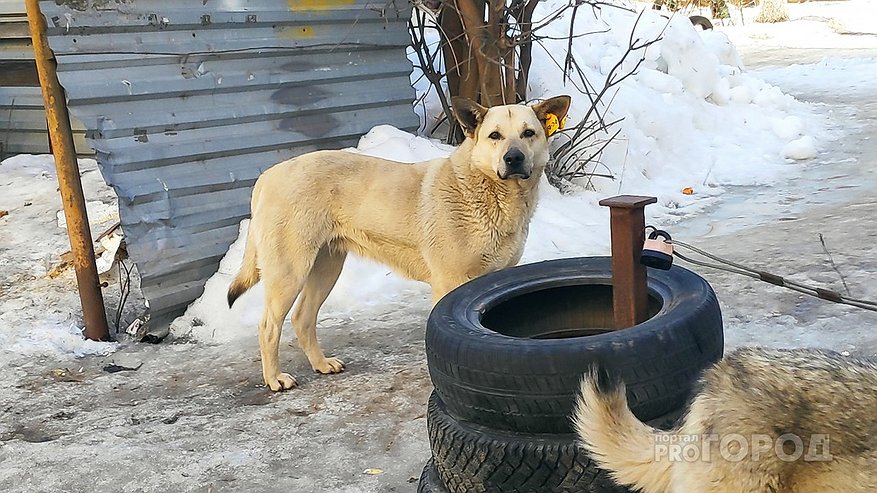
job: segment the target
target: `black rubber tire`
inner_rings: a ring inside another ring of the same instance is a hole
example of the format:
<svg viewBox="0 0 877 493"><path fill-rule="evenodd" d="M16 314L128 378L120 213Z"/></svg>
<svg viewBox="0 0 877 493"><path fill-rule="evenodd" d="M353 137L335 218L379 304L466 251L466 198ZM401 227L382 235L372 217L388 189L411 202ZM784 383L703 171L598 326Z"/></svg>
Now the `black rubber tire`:
<svg viewBox="0 0 877 493"><path fill-rule="evenodd" d="M625 382L632 411L640 420L647 421L682 407L701 371L721 358L724 343L720 308L714 292L705 279L676 265L668 271L649 270L648 284L650 296L661 301L661 307L652 318L632 328L595 335L560 339L537 339L507 336L484 327L480 320L487 311L510 298L546 289L590 285L611 286L611 259L606 256L555 260L520 266L485 275L461 286L444 297L434 308L428 320L426 335L426 351L430 376L436 392L454 418L495 429L533 433L571 433L572 427L569 418L577 395L582 374L595 363ZM549 298L540 309L551 310Z"/></svg>
<svg viewBox="0 0 877 493"><path fill-rule="evenodd" d="M447 489L439 477L434 463L434 459L431 458L425 465L419 480L416 492L419 493L449 493Z"/></svg>
<svg viewBox="0 0 877 493"><path fill-rule="evenodd" d="M560 492L593 493L630 493L629 489L618 485L592 462L585 450L576 443L576 436L572 434L525 434L493 430L482 426L460 422L450 416L441 400L433 392L428 403L427 418L428 431L433 458L427 466L435 468L437 476L428 481L432 484L441 484L450 493L503 492L554 493ZM653 427L669 428L674 423L678 413L649 422Z"/></svg>
<svg viewBox="0 0 877 493"><path fill-rule="evenodd" d="M697 15L693 15L688 17L693 26L700 26L704 30L711 30L714 28L710 20L706 17Z"/></svg>

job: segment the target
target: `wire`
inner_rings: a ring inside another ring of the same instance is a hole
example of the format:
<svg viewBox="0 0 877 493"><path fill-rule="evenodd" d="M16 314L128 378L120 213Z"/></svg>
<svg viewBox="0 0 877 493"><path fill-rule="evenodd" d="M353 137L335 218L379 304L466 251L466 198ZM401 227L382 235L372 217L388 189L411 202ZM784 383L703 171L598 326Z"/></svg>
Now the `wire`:
<svg viewBox="0 0 877 493"><path fill-rule="evenodd" d="M674 250L674 255L687 262L696 265L745 276L825 300L877 312L877 302L849 297L832 290L811 286L786 279L781 276L765 271L757 270L736 262L728 260L689 244L678 240L664 240L668 243L684 248L703 256L717 263L713 263L691 258Z"/></svg>

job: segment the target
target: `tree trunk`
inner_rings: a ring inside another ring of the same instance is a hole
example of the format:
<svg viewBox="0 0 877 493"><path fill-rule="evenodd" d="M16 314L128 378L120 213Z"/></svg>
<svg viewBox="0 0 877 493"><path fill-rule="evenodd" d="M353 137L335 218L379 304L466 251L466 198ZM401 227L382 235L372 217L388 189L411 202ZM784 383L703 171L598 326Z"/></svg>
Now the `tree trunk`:
<svg viewBox="0 0 877 493"><path fill-rule="evenodd" d="M539 0L517 0L508 8L505 0L445 0L439 21L443 38L442 51L445 64L449 95L466 97L488 107L505 104L514 104L525 100L529 72L532 59L532 14ZM510 38L507 33L517 30L520 34L517 39Z"/></svg>
<svg viewBox="0 0 877 493"><path fill-rule="evenodd" d="M530 68L532 61L532 16L539 0L528 0L521 10L520 14L516 15L521 31L521 35L518 44L520 52L520 65L519 74L515 83L517 102L526 101L527 89Z"/></svg>

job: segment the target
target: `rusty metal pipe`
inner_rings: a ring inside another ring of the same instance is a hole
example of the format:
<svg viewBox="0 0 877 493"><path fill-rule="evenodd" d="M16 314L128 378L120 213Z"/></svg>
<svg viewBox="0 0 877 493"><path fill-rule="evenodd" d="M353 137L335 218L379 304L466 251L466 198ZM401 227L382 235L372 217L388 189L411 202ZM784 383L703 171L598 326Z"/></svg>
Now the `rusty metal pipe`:
<svg viewBox="0 0 877 493"><path fill-rule="evenodd" d="M53 153L64 211L67 222L67 229L82 307L85 326L85 337L92 340L109 340L108 327L100 283L95 262L92 239L74 146L72 130L70 126L65 97L57 77L56 62L48 44L45 19L41 12L38 0L26 0L28 22L34 50L37 69L47 117L49 135Z"/></svg>
<svg viewBox="0 0 877 493"><path fill-rule="evenodd" d="M646 205L657 202L656 197L623 195L600 200L599 205L610 207L613 298L615 329L629 328L646 320L648 315L647 269L640 262L645 235L645 222L644 209Z"/></svg>

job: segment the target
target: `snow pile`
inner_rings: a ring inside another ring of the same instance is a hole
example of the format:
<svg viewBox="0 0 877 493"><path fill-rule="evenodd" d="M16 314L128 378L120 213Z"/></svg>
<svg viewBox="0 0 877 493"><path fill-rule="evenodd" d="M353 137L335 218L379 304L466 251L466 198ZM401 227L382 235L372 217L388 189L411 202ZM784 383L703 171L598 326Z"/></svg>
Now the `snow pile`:
<svg viewBox="0 0 877 493"><path fill-rule="evenodd" d="M632 37L638 45L661 37L659 41L628 55L615 75L615 79L634 70L639 59L643 59L635 73L602 98L609 104L606 119L623 118L621 138L603 154L598 172L614 174L615 180L596 178L589 182L601 196L620 192L656 195L665 212L682 207L693 213L712 203L704 199L720 194L723 186L776 184L788 172L786 159L808 159L816 156L821 143L812 136L821 134L824 122L815 118L813 109L743 70L737 51L723 32L697 30L685 16L663 17L656 11L645 9L640 17L631 11L603 6L599 11L583 5L576 16L574 32L582 35L572 45L573 56L590 85L599 91L613 68L626 53ZM529 92L533 100L568 93L574 98L568 121L573 124L582 118L591 104L582 82L575 77L564 85L560 67L566 55L571 10L538 32L547 38L534 45ZM428 127L442 111L434 94L427 94L418 110ZM547 18L568 3L560 0L541 2L533 19ZM430 89L414 74L419 93ZM806 136L812 145L791 144ZM685 187L693 187L695 195L682 194ZM790 118L799 123L792 126Z"/></svg>
<svg viewBox="0 0 877 493"><path fill-rule="evenodd" d="M872 0L851 0L843 2L834 2L822 5L815 2L809 5L801 5L802 11L800 15L804 17L815 16L821 16L830 18L829 24L833 31L839 34L848 34L861 35L866 34L877 35L877 26L874 21L877 17L877 3ZM873 37L870 41L873 47L874 42Z"/></svg>
<svg viewBox="0 0 877 493"><path fill-rule="evenodd" d="M815 120L812 109L773 86L745 72L736 50L723 32L697 30L685 16L663 17L655 11L644 10L641 18L626 10L605 8L590 13L587 8L576 16L575 33L593 33L582 37L573 44L573 55L590 83L599 89L628 48L631 38L641 42L663 38L657 42L628 56L621 68L621 75L632 71L639 58L644 59L634 75L618 84L618 91L603 98L610 102L607 119L622 118L622 139L608 149L601 161L618 178L614 181L594 179L597 192L604 195L621 192L657 195L661 205L670 208L692 206L692 212L704 206L703 197L720 194L722 186L773 184L788 172L785 158L793 156L783 150L789 143L804 136L820 134L823 122ZM569 92L573 98L570 122L581 118L589 106L588 97L571 84L563 85L558 69L552 58L562 58L567 44L561 40L545 40L534 48L534 60L531 72L531 96L544 97ZM547 26L543 34L549 37L563 37L570 21L564 17ZM544 3L536 13L546 15L565 4L556 0ZM798 148L793 158L802 159L814 157L819 143L806 152ZM683 195L682 189L689 186L695 189L695 195ZM790 117L800 123L793 128Z"/></svg>
<svg viewBox="0 0 877 493"><path fill-rule="evenodd" d="M782 153L784 157L797 160L807 159L813 157L817 153L815 140L810 136L803 136L788 143L783 149Z"/></svg>
<svg viewBox="0 0 877 493"><path fill-rule="evenodd" d="M0 210L8 212L0 221L0 360L7 356L26 355L54 355L77 356L108 353L116 349L117 344L88 341L83 338L82 331L73 320L81 311L72 272L52 280L48 273L61 262L60 255L70 249L63 219L53 156L18 155L5 160L0 165ZM81 160L82 180L91 193L90 198L102 198L110 202L114 196L99 177L94 160ZM88 209L94 218L106 216L112 220L116 207L99 201L88 202ZM95 231L101 231L103 223L95 222Z"/></svg>
<svg viewBox="0 0 877 493"><path fill-rule="evenodd" d="M634 75L620 83L605 99L612 102L607 118L622 118L622 138L608 149L601 160L617 179L593 179L593 190L564 196L544 181L522 262L585 255L608 255L609 242L608 211L596 203L605 196L627 193L659 196L659 205L648 207L649 222L667 223L691 216L717 201L726 186L770 184L782 179L790 163L784 158L803 159L815 156L819 143L810 135L822 129L809 107L743 70L738 54L726 36L717 31L697 31L684 16L667 19L647 9L638 22L636 13L605 7L600 11L578 13L575 33L594 32L572 44L575 58L591 84L599 89L627 49L632 29L641 41L664 37L622 63L622 73L633 70L640 54L645 59ZM225 341L241 336L252 337L262 313L263 293L260 285L241 297L230 312L226 305L226 289L239 267L243 252L245 222L241 234L202 296L172 327L173 333L213 341ZM320 314L323 325L328 319L364 317L391 309L388 304L430 303L428 286L396 277L388 268L349 255L342 275ZM556 61L564 58L565 40L544 40L534 50L529 93L534 99L569 93L574 100L568 120L571 124L582 118L589 106L588 97L574 80L565 85ZM452 148L381 125L362 138L357 151L404 162L422 161L449 154ZM441 111L436 99L427 95L418 109L426 122L433 122ZM569 22L565 16L542 30L543 36L565 38ZM540 3L534 19L549 15L566 2L556 0ZM686 186L695 189L693 196L681 193ZM421 80L417 88L422 93L428 89Z"/></svg>
<svg viewBox="0 0 877 493"><path fill-rule="evenodd" d="M73 357L79 357L93 355L106 355L112 353L117 347L116 343L98 342L85 339L82 334L82 328L72 321L60 322L47 322L43 321L27 327L28 330L23 330L15 332L7 330L0 330L0 346L2 350L10 355L49 356L63 355ZM0 325L2 325L2 317L0 317Z"/></svg>

